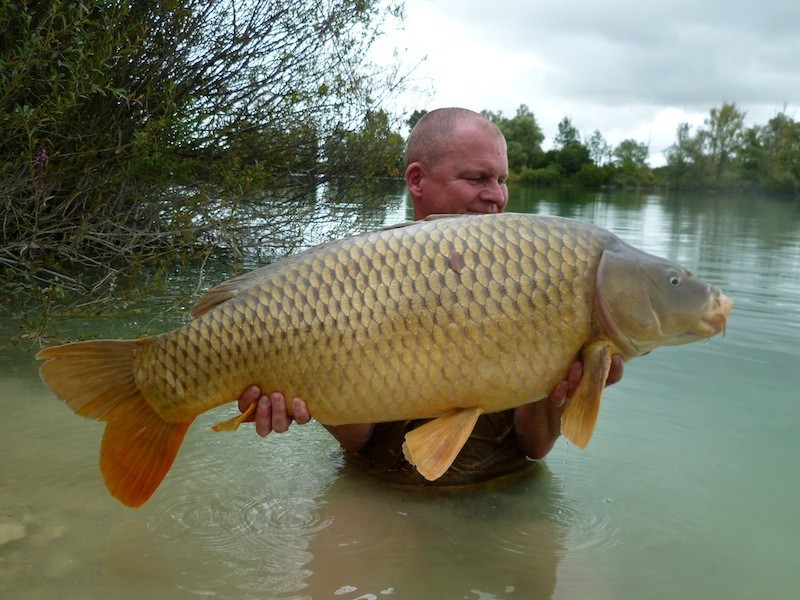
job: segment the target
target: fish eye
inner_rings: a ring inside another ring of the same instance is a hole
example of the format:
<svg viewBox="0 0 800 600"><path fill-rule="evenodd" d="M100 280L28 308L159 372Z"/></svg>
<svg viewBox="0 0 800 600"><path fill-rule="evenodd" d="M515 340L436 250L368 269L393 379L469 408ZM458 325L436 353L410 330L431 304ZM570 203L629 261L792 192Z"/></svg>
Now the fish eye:
<svg viewBox="0 0 800 600"><path fill-rule="evenodd" d="M681 284L681 277L679 273L673 269L667 271L668 281L671 286L676 287Z"/></svg>

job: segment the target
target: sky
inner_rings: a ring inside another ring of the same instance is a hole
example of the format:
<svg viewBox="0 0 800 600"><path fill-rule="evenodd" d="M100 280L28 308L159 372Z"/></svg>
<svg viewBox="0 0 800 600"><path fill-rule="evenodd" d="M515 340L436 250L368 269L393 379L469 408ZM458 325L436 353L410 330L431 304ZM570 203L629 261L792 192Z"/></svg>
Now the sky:
<svg viewBox="0 0 800 600"><path fill-rule="evenodd" d="M400 110L431 109L444 106L460 106L479 111L486 109L512 118L523 103L533 112L545 136L544 149L550 148L559 121L568 116L586 139L597 129L612 146L629 138L649 145L651 166L664 165L663 151L675 142L677 125L685 121L696 131L713 108L732 101L746 113L746 125L764 124L774 115L785 110L790 117L800 120L800 3L796 0L668 0L405 0L406 15L401 28L392 26L376 48L377 61L387 60L389 48L395 48L408 65L418 64L411 75L412 89L395 99Z"/></svg>

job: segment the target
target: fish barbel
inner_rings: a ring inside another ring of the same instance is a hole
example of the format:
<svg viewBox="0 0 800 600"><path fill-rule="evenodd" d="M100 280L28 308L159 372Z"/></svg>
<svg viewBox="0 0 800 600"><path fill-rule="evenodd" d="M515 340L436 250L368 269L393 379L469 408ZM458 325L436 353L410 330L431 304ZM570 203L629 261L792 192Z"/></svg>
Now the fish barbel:
<svg viewBox="0 0 800 600"><path fill-rule="evenodd" d="M87 341L46 348L38 353L42 380L79 415L107 422L101 448L100 468L110 493L128 506L139 506L151 496L170 468L190 423L201 413L237 399L250 384L304 398L314 419L329 425L434 418L407 435L403 452L425 477L435 480L447 470L470 434L478 415L508 409L546 397L579 357L585 372L562 417L562 434L582 449L592 435L613 353L631 359L662 345L674 345L707 338L723 330L733 301L679 266L634 248L602 228L568 218L507 214L439 217L329 242L223 283L208 291L192 309L193 320L167 333L143 339ZM216 429L234 429L243 416L220 424Z"/></svg>

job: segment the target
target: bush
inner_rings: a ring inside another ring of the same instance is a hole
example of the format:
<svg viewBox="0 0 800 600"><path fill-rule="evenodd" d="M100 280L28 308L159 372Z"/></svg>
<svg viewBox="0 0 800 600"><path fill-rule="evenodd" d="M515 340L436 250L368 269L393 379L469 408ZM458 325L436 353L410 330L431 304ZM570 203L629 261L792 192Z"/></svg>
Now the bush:
<svg viewBox="0 0 800 600"><path fill-rule="evenodd" d="M398 69L387 72L373 67L365 57L388 17L401 17L399 10L373 0L296 1L244 0L220 3L201 0L166 0L162 2L81 2L0 0L0 205L4 214L0 252L0 282L27 281L33 297L39 285L71 284L79 293L96 292L95 283L108 287L125 269L188 255L216 236L230 241L230 232L279 220L275 215L257 215L243 206L275 206L275 201L296 200L301 206L326 182L395 170L399 154L395 137L386 143L398 119L380 111L377 103L404 84ZM349 152L323 152L330 139L346 139ZM283 231L302 230L299 224L259 237L284 245ZM86 272L94 284L81 283L74 270ZM295 219L302 221L308 213L298 209ZM348 160L357 151L359 162Z"/></svg>
<svg viewBox="0 0 800 600"><path fill-rule="evenodd" d="M601 167L594 164L584 164L576 175L576 179L579 184L585 187L594 188L598 188L611 183L614 177L615 169L612 165L605 165Z"/></svg>
<svg viewBox="0 0 800 600"><path fill-rule="evenodd" d="M517 181L524 184L544 186L549 186L558 184L562 178L561 173L557 165L551 164L545 167L534 169L526 167L521 169L517 177Z"/></svg>

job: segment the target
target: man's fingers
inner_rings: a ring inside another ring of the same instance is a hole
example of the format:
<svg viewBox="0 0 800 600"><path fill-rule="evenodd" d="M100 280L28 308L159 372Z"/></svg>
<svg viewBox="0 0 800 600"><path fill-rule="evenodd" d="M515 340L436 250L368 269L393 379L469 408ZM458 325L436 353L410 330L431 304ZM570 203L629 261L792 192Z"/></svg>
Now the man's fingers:
<svg viewBox="0 0 800 600"><path fill-rule="evenodd" d="M309 422L311 417L306 403L299 397L292 398L292 405L293 417L296 422L301 425Z"/></svg>
<svg viewBox="0 0 800 600"><path fill-rule="evenodd" d="M622 379L623 373L624 362L621 355L616 354L612 356L611 365L606 383L606 385L611 385L618 382Z"/></svg>
<svg viewBox="0 0 800 600"><path fill-rule="evenodd" d="M253 385L248 387L238 400L238 408L243 414L249 407L251 405L259 400L261 393L260 387ZM253 418L248 419L252 422Z"/></svg>
<svg viewBox="0 0 800 600"><path fill-rule="evenodd" d="M567 376L567 382L568 386L567 393L567 397L572 396L576 390L580 382L583 375L583 363L580 361L575 361L572 365Z"/></svg>
<svg viewBox="0 0 800 600"><path fill-rule="evenodd" d="M262 395L258 401L255 417L255 427L257 434L263 437L272 432L272 404L269 397Z"/></svg>
<svg viewBox="0 0 800 600"><path fill-rule="evenodd" d="M256 432L263 437L273 432L282 433L288 430L293 420L300 424L304 424L310 421L311 416L305 401L298 397L292 398L291 415L287 409L285 396L280 392L274 392L270 395L262 395L259 387L254 385L248 388L238 400L239 410L243 412L256 401L256 412L246 421L255 421Z"/></svg>
<svg viewBox="0 0 800 600"><path fill-rule="evenodd" d="M560 381L550 394L549 398L552 404L556 407L561 407L565 403L567 399L568 385L568 381Z"/></svg>
<svg viewBox="0 0 800 600"><path fill-rule="evenodd" d="M272 430L278 433L282 433L288 430L291 421L287 413L285 396L278 392L274 392L271 396L272 410L271 408L272 416Z"/></svg>

